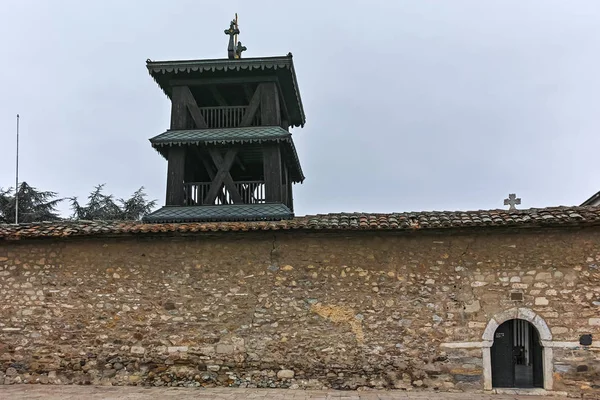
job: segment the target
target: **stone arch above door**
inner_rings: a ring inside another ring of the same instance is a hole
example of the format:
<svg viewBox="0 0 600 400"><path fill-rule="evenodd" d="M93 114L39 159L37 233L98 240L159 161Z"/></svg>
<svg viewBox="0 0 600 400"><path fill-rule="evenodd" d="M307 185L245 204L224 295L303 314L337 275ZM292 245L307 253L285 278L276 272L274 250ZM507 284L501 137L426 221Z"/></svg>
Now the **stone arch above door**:
<svg viewBox="0 0 600 400"><path fill-rule="evenodd" d="M494 338L494 333L499 326L504 322L513 319L519 319L529 321L537 330L542 341L552 341L552 334L544 319L529 308L513 308L497 314L492 317L485 328L482 338L484 341L493 342Z"/></svg>
<svg viewBox="0 0 600 400"><path fill-rule="evenodd" d="M484 387L485 390L492 390L492 375L491 354L490 349L493 344L495 331L500 325L506 321L514 319L521 319L529 322L537 329L541 342L552 342L552 334L548 326L543 318L530 309L521 307L522 308L512 308L494 315L490 320L487 325L482 336L483 341L482 344ZM553 386L553 348L543 346L543 369L544 389L548 390L552 390Z"/></svg>

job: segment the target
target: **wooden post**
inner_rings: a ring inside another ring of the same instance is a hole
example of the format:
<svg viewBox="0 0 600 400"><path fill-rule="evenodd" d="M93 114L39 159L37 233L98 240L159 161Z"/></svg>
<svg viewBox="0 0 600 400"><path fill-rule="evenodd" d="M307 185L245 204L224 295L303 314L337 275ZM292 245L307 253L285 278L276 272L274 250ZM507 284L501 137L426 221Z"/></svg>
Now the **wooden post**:
<svg viewBox="0 0 600 400"><path fill-rule="evenodd" d="M182 206L184 202L184 185L185 163L185 147L181 146L173 146L169 148L168 161L167 183L166 206Z"/></svg>
<svg viewBox="0 0 600 400"><path fill-rule="evenodd" d="M261 124L267 126L277 126L281 125L281 115L278 91L276 83L272 82L267 83L262 83L260 92L261 98L261 102L260 106L261 110Z"/></svg>
<svg viewBox="0 0 600 400"><path fill-rule="evenodd" d="M187 129L189 124L188 121L188 114L185 95L185 89L190 90L186 87L180 86L176 86L172 88L172 94L171 99L172 103L171 116L171 122L170 129L175 130Z"/></svg>
<svg viewBox="0 0 600 400"><path fill-rule="evenodd" d="M171 130L196 129L204 129L208 128L203 116L188 86L174 86L172 90Z"/></svg>
<svg viewBox="0 0 600 400"><path fill-rule="evenodd" d="M282 182L282 203L286 205L288 204L288 194L287 187L289 183L287 179L288 178L287 171L287 166L285 162L282 162L282 174L281 178Z"/></svg>
<svg viewBox="0 0 600 400"><path fill-rule="evenodd" d="M293 207L293 193L292 186L293 184L291 178L291 174L288 170L287 173L287 205L289 209L293 212L294 208Z"/></svg>
<svg viewBox="0 0 600 400"><path fill-rule="evenodd" d="M280 202L282 201L282 167L281 162L280 149L278 145L274 144L272 145L265 145L263 149L263 162L265 182L265 200L267 203Z"/></svg>

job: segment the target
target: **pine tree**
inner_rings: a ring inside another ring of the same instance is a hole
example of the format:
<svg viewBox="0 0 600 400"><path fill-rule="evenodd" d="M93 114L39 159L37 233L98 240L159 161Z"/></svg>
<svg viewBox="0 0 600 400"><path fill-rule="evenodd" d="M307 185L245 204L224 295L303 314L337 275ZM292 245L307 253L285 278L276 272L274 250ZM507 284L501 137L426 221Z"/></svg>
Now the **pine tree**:
<svg viewBox="0 0 600 400"><path fill-rule="evenodd" d="M156 201L147 201L143 186L135 192L128 200L122 199L115 200L113 195L106 195L103 193L104 183L95 187L88 197L88 201L86 205L81 205L78 201L76 197L70 199L73 212L72 219L81 220L103 220L107 221L118 220L139 220L145 215L149 213L156 205Z"/></svg>
<svg viewBox="0 0 600 400"><path fill-rule="evenodd" d="M40 191L24 182L19 185L18 194L19 223L25 223L60 220L61 219L56 209L57 205L64 199L56 198L58 193L50 191ZM0 188L0 222L5 223L15 223L15 210L16 200L13 188L5 189Z"/></svg>
<svg viewBox="0 0 600 400"><path fill-rule="evenodd" d="M121 205L121 219L126 220L140 220L144 216L151 212L156 205L156 200L148 201L143 187L141 187L128 199L119 199L118 201Z"/></svg>

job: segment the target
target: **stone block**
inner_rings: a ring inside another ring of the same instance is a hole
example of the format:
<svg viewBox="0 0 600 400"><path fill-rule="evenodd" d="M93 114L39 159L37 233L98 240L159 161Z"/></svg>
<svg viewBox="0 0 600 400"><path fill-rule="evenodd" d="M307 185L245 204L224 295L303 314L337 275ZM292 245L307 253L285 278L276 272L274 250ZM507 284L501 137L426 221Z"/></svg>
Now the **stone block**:
<svg viewBox="0 0 600 400"><path fill-rule="evenodd" d="M170 346L166 348L168 353L187 352L188 350L188 346Z"/></svg>
<svg viewBox="0 0 600 400"><path fill-rule="evenodd" d="M289 370L286 369L278 371L277 376L277 378L282 379L290 379L294 378L295 374L296 373L292 370Z"/></svg>
<svg viewBox="0 0 600 400"><path fill-rule="evenodd" d="M519 308L518 311L517 317L518 319L522 319L527 321L532 322L536 316L535 312L533 310L526 308Z"/></svg>
<svg viewBox="0 0 600 400"><path fill-rule="evenodd" d="M145 352L145 348L140 346L132 346L130 351L131 351L132 354L144 354Z"/></svg>
<svg viewBox="0 0 600 400"><path fill-rule="evenodd" d="M229 344L217 344L216 349L216 353L219 354L230 354L234 353L234 346Z"/></svg>
<svg viewBox="0 0 600 400"><path fill-rule="evenodd" d="M564 327L552 327L551 330L552 334L556 335L557 334L563 334L568 332L569 330L568 328Z"/></svg>
<svg viewBox="0 0 600 400"><path fill-rule="evenodd" d="M482 376L481 374L475 375L471 375L458 374L454 375L454 377L457 382L462 382L471 383L478 382L482 380Z"/></svg>
<svg viewBox="0 0 600 400"><path fill-rule="evenodd" d="M545 306L543 305L548 305L549 303L548 299L545 297L539 297L535 298L535 305L540 305Z"/></svg>
<svg viewBox="0 0 600 400"><path fill-rule="evenodd" d="M493 341L494 333L499 326L498 322L494 319L491 319L486 327L482 337L484 340Z"/></svg>
<svg viewBox="0 0 600 400"><path fill-rule="evenodd" d="M540 272L536 274L535 279L536 280L551 280L552 278L552 274L549 272Z"/></svg>
<svg viewBox="0 0 600 400"><path fill-rule="evenodd" d="M467 313L473 313L479 311L481 308L480 301L478 300L476 300L472 302L464 305L464 311Z"/></svg>
<svg viewBox="0 0 600 400"><path fill-rule="evenodd" d="M506 310L499 313L494 316L494 318L498 323L502 323L508 320L518 318L518 309L516 308L512 308L507 310Z"/></svg>
<svg viewBox="0 0 600 400"><path fill-rule="evenodd" d="M589 325L594 326L600 326L600 318L589 318L588 323Z"/></svg>
<svg viewBox="0 0 600 400"><path fill-rule="evenodd" d="M471 283L471 287L475 287L474 288L478 287L482 287L488 285L488 284L489 283L480 281L476 281Z"/></svg>
<svg viewBox="0 0 600 400"><path fill-rule="evenodd" d="M552 340L552 335L550 330L548 326L544 320L540 316L536 316L533 321L531 321L538 331L541 340Z"/></svg>
<svg viewBox="0 0 600 400"><path fill-rule="evenodd" d="M469 321L468 323L468 327L474 329L485 329L485 328L487 324L484 322Z"/></svg>

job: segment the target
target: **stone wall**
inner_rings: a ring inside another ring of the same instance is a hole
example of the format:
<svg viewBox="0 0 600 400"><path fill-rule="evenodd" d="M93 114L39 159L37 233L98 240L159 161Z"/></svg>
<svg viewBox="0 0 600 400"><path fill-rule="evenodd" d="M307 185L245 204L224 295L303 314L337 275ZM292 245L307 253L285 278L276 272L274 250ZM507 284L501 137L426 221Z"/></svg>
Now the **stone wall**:
<svg viewBox="0 0 600 400"><path fill-rule="evenodd" d="M489 231L399 234L368 232L341 233L257 232L170 237L151 236L0 242L0 383L81 383L86 384L292 387L352 389L362 387L443 390L478 390L483 388L482 348L450 348L444 343L481 342L485 327L494 315L515 307L529 308L545 320L560 348L554 349L554 389L572 392L600 392L600 347L577 345L580 335L590 333L600 340L600 230L504 231L496 229ZM523 293L523 301L511 300L511 292Z"/></svg>

